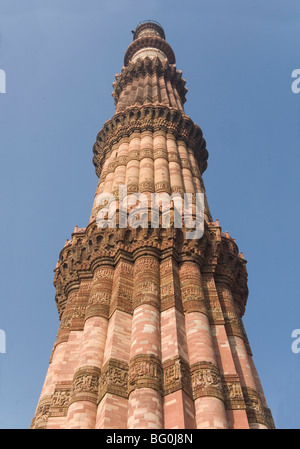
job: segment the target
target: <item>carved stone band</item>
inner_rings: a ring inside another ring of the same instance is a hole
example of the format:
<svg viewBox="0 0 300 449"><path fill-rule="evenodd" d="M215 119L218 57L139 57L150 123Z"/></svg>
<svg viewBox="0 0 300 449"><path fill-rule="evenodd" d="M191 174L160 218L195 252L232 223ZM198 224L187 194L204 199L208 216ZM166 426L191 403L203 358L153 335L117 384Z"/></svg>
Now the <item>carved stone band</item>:
<svg viewBox="0 0 300 449"><path fill-rule="evenodd" d="M223 389L225 405L225 408L229 410L240 410L246 408L242 390L238 376L225 375L223 379Z"/></svg>
<svg viewBox="0 0 300 449"><path fill-rule="evenodd" d="M85 320L91 317L97 316L101 316L105 318L108 318L109 314L109 305L111 297L111 294L101 291L101 285L99 285L99 290L96 292L92 292L86 309ZM103 290L103 285L102 288Z"/></svg>
<svg viewBox="0 0 300 449"><path fill-rule="evenodd" d="M63 315L62 315L60 324L57 335L57 343L65 342L68 341L70 330L73 313L73 308L67 307L64 311Z"/></svg>
<svg viewBox="0 0 300 449"><path fill-rule="evenodd" d="M144 256L137 259L134 266L134 278L133 301L133 307L134 309L143 304L148 304L152 305L160 310L160 294L159 271L159 263L156 258L152 257Z"/></svg>
<svg viewBox="0 0 300 449"><path fill-rule="evenodd" d="M164 395L167 395L181 389L187 393L192 398L192 390L191 377L189 368L188 363L183 360L179 357L175 357L168 360L163 363L164 381Z"/></svg>
<svg viewBox="0 0 300 449"><path fill-rule="evenodd" d="M209 321L211 325L225 325L225 323L224 316L220 305L217 301L213 302L211 301L207 310L208 311L208 315Z"/></svg>
<svg viewBox="0 0 300 449"><path fill-rule="evenodd" d="M33 419L31 424L31 428L37 428L41 429L46 427L49 415L49 414L51 403L52 396L50 395L45 395L39 402L35 415L34 419Z"/></svg>
<svg viewBox="0 0 300 449"><path fill-rule="evenodd" d="M243 330L241 319L239 318L235 312L233 312L227 311L224 315L226 332L228 336L236 336L241 338L244 339L245 335L244 331Z"/></svg>
<svg viewBox="0 0 300 449"><path fill-rule="evenodd" d="M184 311L185 313L198 312L205 313L203 314L208 315L208 313L205 302L204 298L202 297L200 291L197 295L197 293L193 287L189 288L186 288L182 290L183 305Z"/></svg>
<svg viewBox="0 0 300 449"><path fill-rule="evenodd" d="M191 373L193 392L194 400L206 396L212 396L224 400L223 396L221 376L220 375L219 370L216 366L209 362L199 362L191 365Z"/></svg>
<svg viewBox="0 0 300 449"><path fill-rule="evenodd" d="M112 119L108 121L98 134L96 142L93 147L94 156L93 161L96 168L96 174L100 177L103 164L113 145L119 142L124 136L128 137L133 132L137 130L143 131L144 130L150 130L153 132L158 129L165 129L166 132L170 132L188 144L190 148L194 150L195 157L199 165L199 169L201 174L206 170L208 154L206 147L206 143L203 137L202 130L187 116L175 109L174 110L164 106L144 106L142 107L132 107L123 112L114 115ZM140 155L138 150L131 150L127 155L128 161L133 159L140 160Z"/></svg>
<svg viewBox="0 0 300 449"><path fill-rule="evenodd" d="M58 417L67 416L68 406L69 406L70 398L72 387L72 381L68 382L62 382L56 384L55 390L52 396L49 417Z"/></svg>
<svg viewBox="0 0 300 449"><path fill-rule="evenodd" d="M129 394L134 390L140 388L150 388L162 392L163 376L163 372L160 360L153 355L142 354L134 357L130 362L129 375L128 390Z"/></svg>
<svg viewBox="0 0 300 449"><path fill-rule="evenodd" d="M99 384L99 380L101 372L100 368L91 366L83 366L76 371L73 378L73 387L71 396L70 403L82 400L97 403L98 395Z"/></svg>
<svg viewBox="0 0 300 449"><path fill-rule="evenodd" d="M127 398L128 396L128 375L129 367L127 363L116 359L109 359L103 367L99 387L99 402L103 398L106 393L108 393Z"/></svg>
<svg viewBox="0 0 300 449"><path fill-rule="evenodd" d="M259 394L253 388L247 387L242 387L242 390L245 401L246 407L246 411L249 423L258 423L263 425L268 426L264 408Z"/></svg>
<svg viewBox="0 0 300 449"><path fill-rule="evenodd" d="M271 411L269 408L265 407L263 407L266 420L267 427L270 429L275 429L275 426Z"/></svg>

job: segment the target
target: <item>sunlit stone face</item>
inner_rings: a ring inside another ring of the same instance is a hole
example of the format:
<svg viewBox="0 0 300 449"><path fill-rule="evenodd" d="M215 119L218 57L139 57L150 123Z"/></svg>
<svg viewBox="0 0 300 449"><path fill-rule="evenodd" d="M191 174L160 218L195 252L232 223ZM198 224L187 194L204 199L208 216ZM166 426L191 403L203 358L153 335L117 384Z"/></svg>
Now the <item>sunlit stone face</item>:
<svg viewBox="0 0 300 449"><path fill-rule="evenodd" d="M131 62L135 62L137 59L142 58L150 57L151 58L158 57L162 60L166 60L167 59L165 54L160 50L155 48L143 48L135 53L132 58L131 61Z"/></svg>
<svg viewBox="0 0 300 449"><path fill-rule="evenodd" d="M150 28L145 28L138 32L136 38L138 38L146 36L156 36L161 37L158 31L154 29Z"/></svg>

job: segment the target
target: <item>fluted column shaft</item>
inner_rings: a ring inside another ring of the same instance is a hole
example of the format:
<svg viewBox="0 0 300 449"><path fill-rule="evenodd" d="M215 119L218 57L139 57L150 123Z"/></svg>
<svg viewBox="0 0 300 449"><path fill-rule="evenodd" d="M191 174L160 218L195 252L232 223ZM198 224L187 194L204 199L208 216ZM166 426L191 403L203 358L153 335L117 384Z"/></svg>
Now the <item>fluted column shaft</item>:
<svg viewBox="0 0 300 449"><path fill-rule="evenodd" d="M191 385L191 380L189 374L189 359L184 315L182 305L178 265L172 254L167 254L162 261L160 265L161 315L161 333L162 359L164 374L164 418L165 428L169 429L196 428L195 417L195 410Z"/></svg>
<svg viewBox="0 0 300 449"><path fill-rule="evenodd" d="M243 328L241 324L241 319L237 312L232 295L230 285L223 280L217 278L217 289L225 320L228 339L236 369L239 376L246 405L246 410L250 427L251 428L267 428L264 413L261 397L257 391L255 378L244 341L244 335Z"/></svg>
<svg viewBox="0 0 300 449"><path fill-rule="evenodd" d="M99 383L101 374L108 321L108 313L111 297L113 273L114 271L112 266L103 264L95 269L89 300L86 309L85 323L81 338L80 349L77 366L73 378L73 387L71 395L71 402L68 411L67 428L83 428L90 429L95 427L97 407Z"/></svg>
<svg viewBox="0 0 300 449"><path fill-rule="evenodd" d="M133 312L131 342L129 376L129 397L128 420L128 428L147 428L158 429L163 428L162 374L161 357L160 311L159 272L159 262L154 254L144 255L140 254L135 261L134 272Z"/></svg>
<svg viewBox="0 0 300 449"><path fill-rule="evenodd" d="M71 332L71 325L78 299L79 284L76 284L69 292L67 296L66 305L65 309L61 317L61 320L57 335L57 339L52 352L50 363L36 412L33 424L34 428L63 428L66 420L65 413L57 413L57 404L62 401L61 406L64 410L69 401L70 387L75 366L78 354L78 343L80 336L80 332Z"/></svg>
<svg viewBox="0 0 300 449"><path fill-rule="evenodd" d="M242 392L240 380L238 375L236 369L228 338L225 326L225 322L213 274L210 269L202 276L204 293L210 312L209 316L217 363L223 378L224 385L223 385L226 413L229 425L229 428L240 429L248 429L249 425L245 408L246 408Z"/></svg>
<svg viewBox="0 0 300 449"><path fill-rule="evenodd" d="M127 426L127 414L128 392L127 388L128 376L128 369L130 345L131 325L132 318L131 315L132 277L132 265L120 257L114 271L111 299L109 309L109 317L99 390L99 403L97 411L96 428L101 429L118 428L125 429Z"/></svg>
<svg viewBox="0 0 300 449"><path fill-rule="evenodd" d="M227 428L228 426L224 404L220 374L217 364L210 326L204 301L204 296L200 268L197 263L190 261L184 261L180 268L180 276L183 305L186 313L185 317L187 340L195 406L197 428Z"/></svg>

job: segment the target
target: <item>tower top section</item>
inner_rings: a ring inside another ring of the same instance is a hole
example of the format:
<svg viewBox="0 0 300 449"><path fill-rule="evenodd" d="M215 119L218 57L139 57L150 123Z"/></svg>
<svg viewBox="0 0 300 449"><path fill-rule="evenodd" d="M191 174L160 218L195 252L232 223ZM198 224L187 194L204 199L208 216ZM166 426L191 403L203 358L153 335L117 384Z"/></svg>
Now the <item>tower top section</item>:
<svg viewBox="0 0 300 449"><path fill-rule="evenodd" d="M155 21L148 20L146 21L140 22L139 24L133 32L132 30L133 36L133 40L134 40L142 36L157 36L163 38L161 39L165 39L165 35L164 31L162 27L159 23Z"/></svg>
<svg viewBox="0 0 300 449"><path fill-rule="evenodd" d="M171 64L175 64L175 56L172 49L165 39L165 34L161 25L155 21L145 21L140 23L133 32L133 41L126 51L124 59L124 66L127 66L131 62L135 62L138 58L154 57L158 57L162 60L167 60Z"/></svg>

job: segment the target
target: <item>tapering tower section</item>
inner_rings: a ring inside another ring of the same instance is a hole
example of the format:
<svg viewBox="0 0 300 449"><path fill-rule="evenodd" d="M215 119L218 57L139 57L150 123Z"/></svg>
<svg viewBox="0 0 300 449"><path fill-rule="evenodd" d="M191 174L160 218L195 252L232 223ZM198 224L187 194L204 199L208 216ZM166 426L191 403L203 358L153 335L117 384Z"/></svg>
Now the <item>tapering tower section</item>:
<svg viewBox="0 0 300 449"><path fill-rule="evenodd" d="M248 295L246 262L234 239L222 231L217 220L213 221L209 209L202 177L207 165L208 153L202 131L183 111L187 89L181 72L176 69L174 52L167 42L162 28L157 22L149 21L138 25L125 55L123 68L114 83L115 115L105 123L95 140L93 160L99 180L90 219L86 228L76 228L60 253L55 272L56 301L60 323L47 374L31 428L141 429L272 428L274 424L252 359L252 355L242 320ZM180 211L178 200L191 199L190 219L197 216L198 193L203 200L201 234L190 234L190 225L183 220L176 220ZM169 208L153 203L153 197L170 199Z"/></svg>
<svg viewBox="0 0 300 449"><path fill-rule="evenodd" d="M117 75L113 94L116 105L116 113L123 111L130 106L147 104L158 105L163 105L183 111L183 105L185 101L186 88L180 72L176 70L174 54L170 46L165 40L164 32L160 26L154 23L144 23L138 27L134 34L134 40L127 50L124 59L124 67L121 73Z"/></svg>

